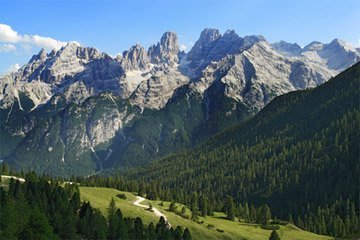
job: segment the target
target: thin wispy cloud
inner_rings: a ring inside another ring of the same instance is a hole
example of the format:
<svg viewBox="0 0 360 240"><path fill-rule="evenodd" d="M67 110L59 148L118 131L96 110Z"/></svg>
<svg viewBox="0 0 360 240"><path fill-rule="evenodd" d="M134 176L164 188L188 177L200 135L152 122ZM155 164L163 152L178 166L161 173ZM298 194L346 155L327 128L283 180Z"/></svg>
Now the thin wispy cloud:
<svg viewBox="0 0 360 240"><path fill-rule="evenodd" d="M1 45L0 46L0 52L11 52L16 50L16 46L12 44L3 44Z"/></svg>

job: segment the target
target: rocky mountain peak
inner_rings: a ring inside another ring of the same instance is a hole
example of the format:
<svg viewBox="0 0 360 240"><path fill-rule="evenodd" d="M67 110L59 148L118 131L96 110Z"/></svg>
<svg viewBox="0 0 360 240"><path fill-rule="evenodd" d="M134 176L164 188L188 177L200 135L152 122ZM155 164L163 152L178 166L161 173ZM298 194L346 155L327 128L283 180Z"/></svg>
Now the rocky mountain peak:
<svg viewBox="0 0 360 240"><path fill-rule="evenodd" d="M120 61L121 62L121 66L126 70L134 70L145 69L147 68L150 61L147 51L141 46L138 44L136 44L127 51L123 51L122 57Z"/></svg>
<svg viewBox="0 0 360 240"><path fill-rule="evenodd" d="M338 39L334 39L333 41L328 44L325 44L318 52L319 56L326 61L328 68L340 71L344 70L354 64L360 60L360 55L356 49L350 44L344 41Z"/></svg>
<svg viewBox="0 0 360 240"><path fill-rule="evenodd" d="M303 48L303 51L316 51L320 50L323 46L324 44L320 42L316 41L314 41L310 43Z"/></svg>
<svg viewBox="0 0 360 240"><path fill-rule="evenodd" d="M178 39L177 34L174 32L167 31L169 32L165 32L162 36L160 42L161 47L166 51L171 52L176 54L179 52Z"/></svg>
<svg viewBox="0 0 360 240"><path fill-rule="evenodd" d="M47 58L47 54L44 48L42 48L38 55L40 59L46 59Z"/></svg>
<svg viewBox="0 0 360 240"><path fill-rule="evenodd" d="M333 40L333 41L326 45L326 48L341 48L347 51L358 51L353 46L345 41L341 40L336 38L336 39Z"/></svg>
<svg viewBox="0 0 360 240"><path fill-rule="evenodd" d="M206 42L210 42L214 41L219 38L220 38L221 35L218 29L207 28L203 30L200 35L199 41Z"/></svg>
<svg viewBox="0 0 360 240"><path fill-rule="evenodd" d="M301 54L302 48L296 43L289 43L285 41L282 40L276 43L272 44L272 47L278 51L288 56L296 56L300 54Z"/></svg>
<svg viewBox="0 0 360 240"><path fill-rule="evenodd" d="M47 54L44 48L42 48L39 52L38 54L33 55L29 62L30 63L35 61L40 60L44 61L47 57Z"/></svg>
<svg viewBox="0 0 360 240"><path fill-rule="evenodd" d="M163 34L159 43L156 45L151 46L148 53L151 59L151 62L155 64L160 64L164 63L169 65L170 66L174 66L179 60L178 56L179 52L179 47L177 34L174 32L170 32L168 31Z"/></svg>
<svg viewBox="0 0 360 240"><path fill-rule="evenodd" d="M236 30L227 30L223 35L222 37L225 39L235 39L239 38L238 34L234 31Z"/></svg>
<svg viewBox="0 0 360 240"><path fill-rule="evenodd" d="M205 57L208 52L209 52L213 42L217 40L221 37L221 35L218 29L205 28L201 33L199 38L194 45L187 55L187 59L191 61L198 61Z"/></svg>
<svg viewBox="0 0 360 240"><path fill-rule="evenodd" d="M249 47L255 43L258 42L265 41L266 43L266 39L261 35L249 35L251 36L246 36L242 38L241 49L244 49Z"/></svg>

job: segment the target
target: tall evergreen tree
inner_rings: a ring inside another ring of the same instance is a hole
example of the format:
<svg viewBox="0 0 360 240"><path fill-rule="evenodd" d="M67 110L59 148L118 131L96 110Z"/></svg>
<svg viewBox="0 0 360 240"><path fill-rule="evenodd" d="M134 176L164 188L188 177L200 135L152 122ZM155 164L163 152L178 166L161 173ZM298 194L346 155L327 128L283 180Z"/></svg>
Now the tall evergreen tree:
<svg viewBox="0 0 360 240"><path fill-rule="evenodd" d="M142 218L137 217L134 222L134 239L145 239L145 235L143 223L141 219Z"/></svg>
<svg viewBox="0 0 360 240"><path fill-rule="evenodd" d="M270 238L269 236L269 240L281 240L280 236L278 235L277 231L273 230L271 233Z"/></svg>
<svg viewBox="0 0 360 240"><path fill-rule="evenodd" d="M235 206L233 200L234 199L230 196L227 197L226 206L225 204L226 209L227 219L234 221L235 217L235 213L236 211Z"/></svg>
<svg viewBox="0 0 360 240"><path fill-rule="evenodd" d="M116 219L116 204L114 198L111 198L109 205L107 209L107 216L109 229L108 234L108 239L116 239L116 227L115 223Z"/></svg>
<svg viewBox="0 0 360 240"><path fill-rule="evenodd" d="M183 240L192 240L192 238L190 232L188 228L185 228L183 235Z"/></svg>

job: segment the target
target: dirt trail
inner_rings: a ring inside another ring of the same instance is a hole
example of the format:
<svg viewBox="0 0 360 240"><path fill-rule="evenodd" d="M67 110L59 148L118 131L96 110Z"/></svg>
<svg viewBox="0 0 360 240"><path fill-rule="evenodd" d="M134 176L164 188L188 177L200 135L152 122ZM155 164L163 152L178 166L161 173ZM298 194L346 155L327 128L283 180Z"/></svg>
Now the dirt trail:
<svg viewBox="0 0 360 240"><path fill-rule="evenodd" d="M145 198L138 196L137 196L135 201L133 203L134 205L144 208L148 208L149 206L141 204L140 203L145 200L146 200ZM168 221L166 216L157 209L153 207L152 209L154 214L159 217L164 217L166 223L168 224L168 225L170 229L171 225Z"/></svg>

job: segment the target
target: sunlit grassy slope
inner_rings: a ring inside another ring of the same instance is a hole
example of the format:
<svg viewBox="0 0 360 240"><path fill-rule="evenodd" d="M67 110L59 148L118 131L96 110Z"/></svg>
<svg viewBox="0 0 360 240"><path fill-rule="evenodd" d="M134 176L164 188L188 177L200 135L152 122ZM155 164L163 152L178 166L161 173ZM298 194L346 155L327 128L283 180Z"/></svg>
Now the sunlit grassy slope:
<svg viewBox="0 0 360 240"><path fill-rule="evenodd" d="M189 228L194 239L237 239L260 240L266 240L269 238L271 231L262 229L258 224L251 224L226 220L224 213L217 213L213 216L208 216L203 219L204 223L200 224L194 222L188 219L185 219L172 212L167 211L170 202L164 202L161 207L161 201L149 201L147 200L141 204L147 204L151 203L154 207L158 209L166 215L172 227L181 226ZM152 221L156 223L158 219L153 213L132 204L136 197L133 193L119 191L115 189L91 187L80 187L81 195L81 199L84 201L90 201L93 206L100 209L104 214L111 198L114 197L116 204L122 211L125 216L130 217L141 217L146 224L150 223ZM285 226L281 226L278 232L283 240L317 240L334 239L330 237L319 235L302 230L291 224ZM124 193L127 197L126 201L115 196L120 193ZM182 204L176 204L179 210L182 208ZM215 226L212 228L208 228L209 224ZM187 208L187 214L190 214L190 210Z"/></svg>

